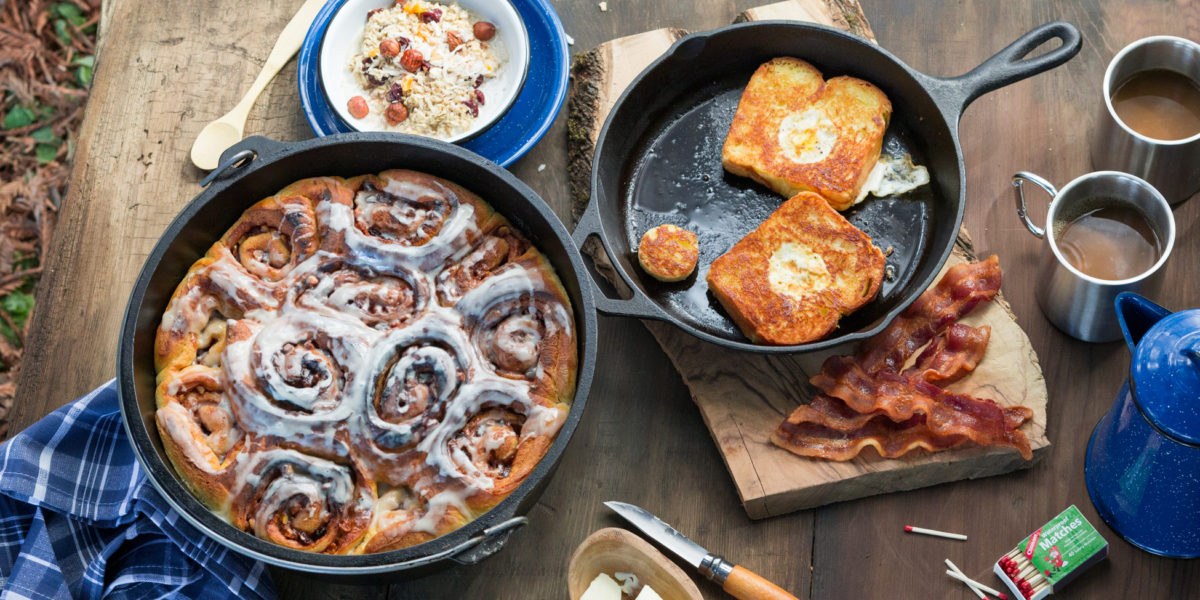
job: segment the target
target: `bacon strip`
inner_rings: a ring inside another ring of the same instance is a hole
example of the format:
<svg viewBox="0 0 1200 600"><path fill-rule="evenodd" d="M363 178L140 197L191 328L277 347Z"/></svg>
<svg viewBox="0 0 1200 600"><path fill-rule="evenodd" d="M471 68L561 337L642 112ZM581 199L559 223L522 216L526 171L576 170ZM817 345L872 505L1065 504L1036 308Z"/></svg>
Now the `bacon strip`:
<svg viewBox="0 0 1200 600"><path fill-rule="evenodd" d="M880 373L874 377L864 376L859 368L851 363L855 368L847 372L845 378L828 389L821 388L827 395L843 402L849 413L823 400L816 406L798 407L793 415L797 420L819 424L832 430L846 430L861 423L863 419L877 420L881 417L896 423L907 423L920 416L925 431L932 437L963 437L981 445L1014 447L1028 460L1032 458L1029 442L1023 433L1010 426L1002 407L992 401L949 392L930 383L890 373ZM850 412L859 413L859 417L852 416Z"/></svg>
<svg viewBox="0 0 1200 600"><path fill-rule="evenodd" d="M1001 275L995 255L984 262L952 267L937 285L928 290L887 329L861 345L856 356L831 356L810 382L822 392L809 404L798 407L770 438L777 445L801 455L848 461L868 446L875 447L882 457L895 458L918 447L937 452L970 441L981 445L1014 447L1028 461L1033 455L1027 438L1016 428L1032 417L1032 411L1024 407L1004 408L990 400L951 393L939 387L968 375L983 357L990 334L990 327L974 328L954 322L997 294ZM929 344L911 367L900 374L899 369L924 344Z"/></svg>
<svg viewBox="0 0 1200 600"><path fill-rule="evenodd" d="M990 337L990 325L977 328L958 323L954 323L930 343L926 350L918 357L915 364L903 373L909 377L918 377L922 380L943 386L958 380L970 374L982 359Z"/></svg>
<svg viewBox="0 0 1200 600"><path fill-rule="evenodd" d="M936 435L927 425L925 416L919 414L906 421L897 423L884 416L860 415L843 419L811 419L824 409L806 405L799 408L780 425L770 438L773 443L799 455L842 461L851 460L868 446L874 447L883 458L896 458L918 448L934 452L956 447L968 441L980 443L978 439L965 435ZM1032 417L1032 411L1026 407L1001 408L1007 428L1014 429ZM813 401L820 406L819 400L837 404L837 400L822 396ZM1028 460L1031 456L1026 440L1021 454ZM838 425L856 424L854 428L842 429ZM1021 441L1025 440L1022 432L1014 431Z"/></svg>
<svg viewBox="0 0 1200 600"><path fill-rule="evenodd" d="M994 255L986 260L976 263L956 265L950 268L936 285L927 290L883 331L864 342L859 349L857 360L868 373L886 370L897 371L915 351L926 344L949 325L971 312L978 305L995 297L1000 288L1001 276L997 257Z"/></svg>
<svg viewBox="0 0 1200 600"><path fill-rule="evenodd" d="M897 423L885 417L869 419L862 427L849 431L841 431L816 423L793 419L797 413L793 413L771 436L771 442L799 455L842 461L853 459L866 447L873 446L883 458L897 458L919 447L933 452L945 450L965 443L966 437L933 437L924 426L924 415L918 415L905 422Z"/></svg>

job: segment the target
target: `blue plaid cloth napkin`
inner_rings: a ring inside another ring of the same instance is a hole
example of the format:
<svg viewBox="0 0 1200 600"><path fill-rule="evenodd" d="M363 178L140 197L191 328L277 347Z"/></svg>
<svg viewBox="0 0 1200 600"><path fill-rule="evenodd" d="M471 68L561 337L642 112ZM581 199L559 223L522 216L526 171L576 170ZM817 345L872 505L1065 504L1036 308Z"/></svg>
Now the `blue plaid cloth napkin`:
<svg viewBox="0 0 1200 600"><path fill-rule="evenodd" d="M147 481L123 430L114 380L58 410L0 446L0 600L90 598L192 598L199 599L242 598L268 600L277 595L266 566L235 553L201 533L175 512Z"/></svg>

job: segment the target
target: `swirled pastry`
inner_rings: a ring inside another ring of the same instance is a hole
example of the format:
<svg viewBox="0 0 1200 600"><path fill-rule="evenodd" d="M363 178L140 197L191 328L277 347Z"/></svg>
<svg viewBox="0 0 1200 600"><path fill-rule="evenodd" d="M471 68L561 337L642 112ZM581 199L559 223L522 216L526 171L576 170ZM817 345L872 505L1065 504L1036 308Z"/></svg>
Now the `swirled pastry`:
<svg viewBox="0 0 1200 600"><path fill-rule="evenodd" d="M340 554L386 551L421 543L459 528L509 496L544 456L566 418L574 394L577 360L574 324L569 300L551 265L531 243L479 197L451 182L419 172L395 170L347 179L331 177L302 180L251 206L186 274L165 311L155 340L157 423L165 450L183 482L201 501L241 529L291 549Z"/></svg>

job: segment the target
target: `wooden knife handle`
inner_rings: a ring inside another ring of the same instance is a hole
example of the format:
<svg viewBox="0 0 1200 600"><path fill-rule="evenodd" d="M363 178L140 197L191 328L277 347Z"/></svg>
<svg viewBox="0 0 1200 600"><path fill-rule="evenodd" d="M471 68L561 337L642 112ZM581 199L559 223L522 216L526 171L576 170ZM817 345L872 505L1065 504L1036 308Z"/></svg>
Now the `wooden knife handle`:
<svg viewBox="0 0 1200 600"><path fill-rule="evenodd" d="M764 578L740 566L735 566L726 579L723 586L724 591L741 600L798 600L797 598Z"/></svg>

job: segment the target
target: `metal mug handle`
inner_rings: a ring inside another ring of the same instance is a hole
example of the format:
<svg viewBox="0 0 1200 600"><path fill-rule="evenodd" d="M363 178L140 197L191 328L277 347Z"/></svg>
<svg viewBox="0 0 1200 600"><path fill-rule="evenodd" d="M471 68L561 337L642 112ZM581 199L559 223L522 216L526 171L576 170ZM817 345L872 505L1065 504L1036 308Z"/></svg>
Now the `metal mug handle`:
<svg viewBox="0 0 1200 600"><path fill-rule="evenodd" d="M1033 173L1022 171L1013 175L1012 184L1017 191L1016 200L1017 214L1028 230L1035 236L1040 239L1045 237L1045 230L1034 223L1029 217L1022 183L1027 181L1036 185L1048 193L1052 203L1057 196L1059 191L1049 181Z"/></svg>

